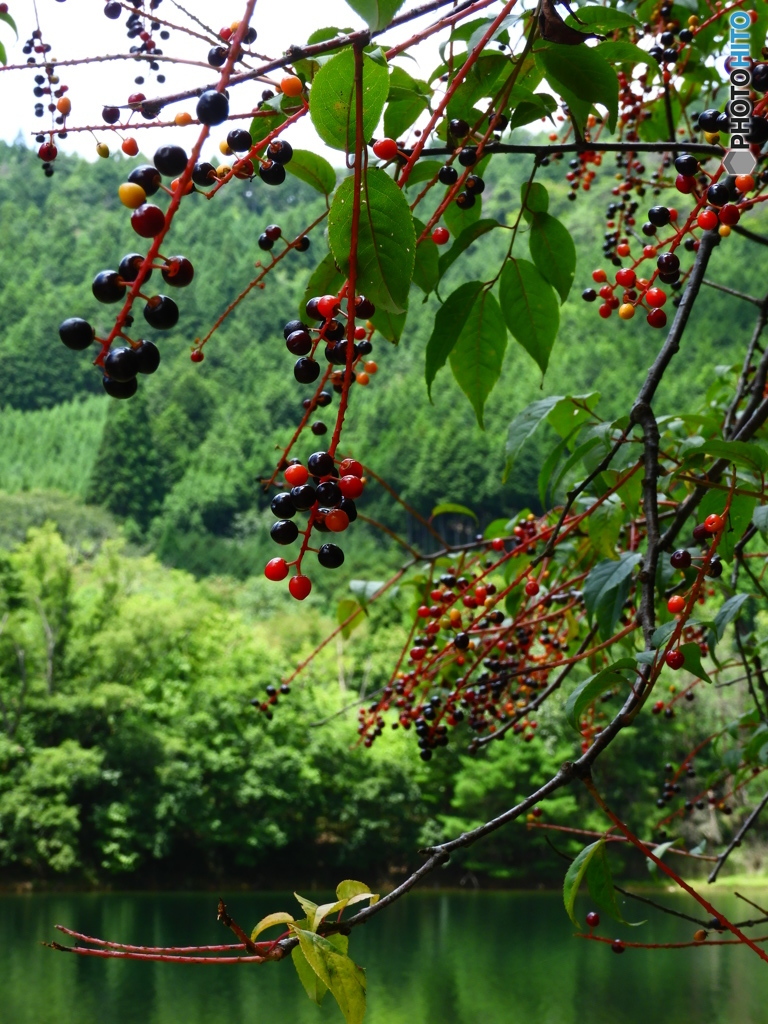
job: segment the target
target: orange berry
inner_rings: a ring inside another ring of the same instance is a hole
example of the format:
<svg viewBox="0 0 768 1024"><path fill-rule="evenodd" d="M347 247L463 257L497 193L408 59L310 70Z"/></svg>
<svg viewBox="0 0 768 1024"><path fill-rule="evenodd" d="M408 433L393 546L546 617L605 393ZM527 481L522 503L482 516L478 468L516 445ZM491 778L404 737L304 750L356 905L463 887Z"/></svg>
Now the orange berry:
<svg viewBox="0 0 768 1024"><path fill-rule="evenodd" d="M192 117L189 113L185 112L181 112L175 115L174 122L177 126L184 126L189 125L192 121Z"/></svg>
<svg viewBox="0 0 768 1024"><path fill-rule="evenodd" d="M59 113L66 116L70 113L71 109L71 100L65 96L60 98L57 102L56 106Z"/></svg>
<svg viewBox="0 0 768 1024"><path fill-rule="evenodd" d="M184 189L184 194L188 194L193 191L194 187L193 183L190 179L187 183ZM180 180L178 177L171 182L171 189L174 193L178 189Z"/></svg>
<svg viewBox="0 0 768 1024"><path fill-rule="evenodd" d="M673 614L677 614L683 611L685 604L685 598L681 595L674 595L669 598L667 605L668 611Z"/></svg>
<svg viewBox="0 0 768 1024"><path fill-rule="evenodd" d="M341 509L333 509L326 514L325 519L325 525L333 532L343 532L349 525L349 518L346 512Z"/></svg>
<svg viewBox="0 0 768 1024"><path fill-rule="evenodd" d="M361 371L356 373L356 379L357 383L363 386L367 385L369 382L369 375L366 373Z"/></svg>
<svg viewBox="0 0 768 1024"><path fill-rule="evenodd" d="M625 303L620 306L618 313L619 317L624 320L628 320L635 316L635 307L630 303Z"/></svg>
<svg viewBox="0 0 768 1024"><path fill-rule="evenodd" d="M735 176L735 186L737 190L743 193L749 192L755 188L755 178L750 174L743 174Z"/></svg>
<svg viewBox="0 0 768 1024"><path fill-rule="evenodd" d="M280 83L280 87L283 94L289 97L296 97L302 94L303 90L303 84L297 76L285 76Z"/></svg>
<svg viewBox="0 0 768 1024"><path fill-rule="evenodd" d="M139 149L138 144L134 138L126 138L122 143L121 148L124 153L129 156L137 156Z"/></svg>
<svg viewBox="0 0 768 1024"><path fill-rule="evenodd" d="M369 360L364 363L364 368L365 372L371 375L376 373L378 369L378 366L376 362L372 360Z"/></svg>
<svg viewBox="0 0 768 1024"><path fill-rule="evenodd" d="M725 524L723 518L717 514L711 514L705 518L704 525L707 533L713 534L721 532Z"/></svg>

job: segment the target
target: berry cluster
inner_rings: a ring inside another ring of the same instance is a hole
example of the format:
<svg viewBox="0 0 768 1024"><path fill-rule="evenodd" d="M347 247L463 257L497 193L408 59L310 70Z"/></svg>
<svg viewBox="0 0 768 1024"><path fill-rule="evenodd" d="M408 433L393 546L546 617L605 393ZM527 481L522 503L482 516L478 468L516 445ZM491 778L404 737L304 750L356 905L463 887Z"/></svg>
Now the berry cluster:
<svg viewBox="0 0 768 1024"><path fill-rule="evenodd" d="M155 72L156 81L161 84L166 81L165 75L160 72L160 65L155 58L163 55L163 51L158 47L152 33L159 33L159 38L164 41L170 39L170 31L162 28L162 24L150 14L159 7L163 0L137 0L126 20L126 33L128 40L133 44L128 51L135 56L135 60L148 63L150 70ZM123 5L115 0L109 0L104 9L104 15L111 20L118 20L124 11ZM135 84L142 85L145 81L144 76L140 74L135 79ZM149 13L142 9L149 7Z"/></svg>

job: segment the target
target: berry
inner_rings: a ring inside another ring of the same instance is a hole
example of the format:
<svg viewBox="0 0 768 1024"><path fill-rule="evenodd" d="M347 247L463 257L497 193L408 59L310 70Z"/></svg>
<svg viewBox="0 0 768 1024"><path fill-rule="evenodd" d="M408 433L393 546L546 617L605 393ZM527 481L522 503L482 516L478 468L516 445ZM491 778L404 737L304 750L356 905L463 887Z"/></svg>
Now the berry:
<svg viewBox="0 0 768 1024"><path fill-rule="evenodd" d="M723 518L717 514L710 514L704 521L705 528L708 534L715 534L720 532L723 530L725 523Z"/></svg>
<svg viewBox="0 0 768 1024"><path fill-rule="evenodd" d="M293 148L287 141L278 139L269 144L267 151L267 156L276 163L282 165L289 163L293 156Z"/></svg>
<svg viewBox="0 0 768 1024"><path fill-rule="evenodd" d="M343 497L354 499L358 498L362 494L364 487L363 483L359 476L349 474L341 476L338 485Z"/></svg>
<svg viewBox="0 0 768 1024"><path fill-rule="evenodd" d="M469 124L464 119L452 119L449 123L448 128L449 132L457 139L465 138L469 132Z"/></svg>
<svg viewBox="0 0 768 1024"><path fill-rule="evenodd" d="M121 148L124 154L132 157L138 154L139 149L137 141L133 138L125 138L121 144Z"/></svg>
<svg viewBox="0 0 768 1024"><path fill-rule="evenodd" d="M673 568L680 569L688 568L692 562L692 556L686 549L678 549L670 556L670 563Z"/></svg>
<svg viewBox="0 0 768 1024"><path fill-rule="evenodd" d="M221 46L214 46L209 50L207 59L209 64L213 67L217 68L222 66L226 61L228 54L228 48Z"/></svg>
<svg viewBox="0 0 768 1024"><path fill-rule="evenodd" d="M100 302L107 304L118 302L124 297L126 290L126 286L121 282L120 277L117 271L107 270L97 274L92 283L92 291L95 298Z"/></svg>
<svg viewBox="0 0 768 1024"><path fill-rule="evenodd" d="M667 609L672 614L677 614L682 612L685 606L685 598L681 595L672 595L667 602Z"/></svg>
<svg viewBox="0 0 768 1024"><path fill-rule="evenodd" d="M346 513L341 509L336 508L327 512L325 516L325 524L331 532L343 532L349 525L349 519ZM327 486L323 484L321 487Z"/></svg>
<svg viewBox="0 0 768 1024"><path fill-rule="evenodd" d="M346 476L351 475L362 478L364 472L363 465L356 460L350 458L346 458L340 463L339 470L342 478Z"/></svg>
<svg viewBox="0 0 768 1024"><path fill-rule="evenodd" d="M593 911L589 911L586 916L586 922L589 927L592 928L599 926L600 922L600 918L598 913Z"/></svg>
<svg viewBox="0 0 768 1024"><path fill-rule="evenodd" d="M301 357L296 362L294 366L294 376L297 381L302 384L306 384L313 383L320 376L320 365L314 360L307 357Z"/></svg>
<svg viewBox="0 0 768 1024"><path fill-rule="evenodd" d="M685 175L678 175L675 181L675 186L678 192L682 194L691 194L696 189L696 180L694 177Z"/></svg>
<svg viewBox="0 0 768 1024"><path fill-rule="evenodd" d="M657 267L660 272L668 274L678 271L680 264L679 258L674 253L668 252L660 255L657 260Z"/></svg>
<svg viewBox="0 0 768 1024"><path fill-rule="evenodd" d="M308 460L308 468L311 475L318 477L326 476L332 474L334 467L334 462L332 457L328 452L322 451L313 453Z"/></svg>
<svg viewBox="0 0 768 1024"><path fill-rule="evenodd" d="M693 539L695 543L702 544L708 541L708 532L704 523L700 523L695 526L692 532Z"/></svg>
<svg viewBox="0 0 768 1024"><path fill-rule="evenodd" d="M140 267L144 260L144 256L135 253L126 255L120 262L118 269L118 274L123 281L132 282L137 278ZM152 272L150 268L146 274L144 280L148 280Z"/></svg>
<svg viewBox="0 0 768 1024"><path fill-rule="evenodd" d="M450 237L450 235L447 229L439 225L432 233L432 239L436 245L443 245L447 243Z"/></svg>
<svg viewBox="0 0 768 1024"><path fill-rule="evenodd" d="M469 175L465 182L465 187L467 191L475 195L478 195L483 193L485 189L485 183L483 179L476 175Z"/></svg>
<svg viewBox="0 0 768 1024"><path fill-rule="evenodd" d="M165 216L160 208L152 204L144 204L133 211L131 218L131 225L136 233L145 238L152 238L161 232L165 226Z"/></svg>
<svg viewBox="0 0 768 1024"><path fill-rule="evenodd" d="M316 502L316 489L310 484L305 483L292 486L290 493L290 497L294 507L300 511L308 511ZM305 467L298 467L303 469Z"/></svg>
<svg viewBox="0 0 768 1024"><path fill-rule="evenodd" d="M634 288L636 281L636 275L634 271L628 268L617 271L616 281L621 287L628 288Z"/></svg>
<svg viewBox="0 0 768 1024"><path fill-rule="evenodd" d="M280 519L289 519L294 517L297 510L288 492L281 492L274 496L270 504L271 510L276 517Z"/></svg>
<svg viewBox="0 0 768 1024"><path fill-rule="evenodd" d="M270 530L270 534L273 540L279 544L284 545L290 544L297 539L299 532L296 523L290 520L279 520L273 524Z"/></svg>
<svg viewBox="0 0 768 1024"><path fill-rule="evenodd" d="M41 160L48 162L55 160L58 152L57 147L52 143L48 142L41 145L38 151L38 155Z"/></svg>
<svg viewBox="0 0 768 1024"><path fill-rule="evenodd" d="M280 85L281 90L284 95L293 98L301 95L303 88L303 84L298 77L289 75L282 78Z"/></svg>
<svg viewBox="0 0 768 1024"><path fill-rule="evenodd" d="M719 212L719 218L722 225L729 226L735 225L739 222L741 214L737 206L729 203L721 208Z"/></svg>
<svg viewBox="0 0 768 1024"><path fill-rule="evenodd" d="M720 111L715 108L708 108L699 114L698 121L698 126L699 130L711 133L717 132L718 128L718 120L720 116Z"/></svg>
<svg viewBox="0 0 768 1024"><path fill-rule="evenodd" d="M654 308L649 313L646 319L650 327L657 328L662 328L666 326L667 320L666 314L662 309Z"/></svg>
<svg viewBox="0 0 768 1024"><path fill-rule="evenodd" d="M128 176L128 182L140 186L148 197L154 195L160 187L161 181L161 176L157 168L151 165L142 165L133 169Z"/></svg>
<svg viewBox="0 0 768 1024"><path fill-rule="evenodd" d="M665 662L672 670L679 670L685 664L685 657L683 653L679 650L668 650L665 655Z"/></svg>
<svg viewBox="0 0 768 1024"><path fill-rule="evenodd" d="M104 15L111 20L119 19L122 13L122 5L116 0L111 0L106 5L104 9Z"/></svg>
<svg viewBox="0 0 768 1024"><path fill-rule="evenodd" d="M621 954L625 952L625 947L621 940L616 939L618 940L614 940L611 946L612 951L617 954Z"/></svg>
<svg viewBox="0 0 768 1024"><path fill-rule="evenodd" d="M301 575L295 575L289 581L289 590L292 596L298 600L304 600L309 594L311 590L311 582L308 577Z"/></svg>
<svg viewBox="0 0 768 1024"><path fill-rule="evenodd" d="M288 565L285 559L279 557L269 560L265 567L264 573L267 579L276 582L283 580L288 574Z"/></svg>
<svg viewBox="0 0 768 1024"><path fill-rule="evenodd" d="M118 188L118 197L123 205L130 209L135 209L145 203L147 197L143 188L136 184L128 182L121 184Z"/></svg>
<svg viewBox="0 0 768 1024"><path fill-rule="evenodd" d="M675 168L680 175L687 177L693 177L699 172L699 161L691 154L681 152L675 160L674 164Z"/></svg>
<svg viewBox="0 0 768 1024"><path fill-rule="evenodd" d="M755 178L749 174L735 175L734 183L735 187L738 192L745 193L752 191L755 187ZM754 69L753 71L753 86L754 84ZM768 65L763 65L764 67L768 67Z"/></svg>
<svg viewBox="0 0 768 1024"><path fill-rule="evenodd" d="M170 329L175 326L179 318L179 312L178 307L172 299L163 295L158 295L150 298L144 307L143 314L148 323L156 329L163 330Z"/></svg>
<svg viewBox="0 0 768 1024"><path fill-rule="evenodd" d="M160 361L160 353L157 347L151 342L142 340L134 351L137 357L137 369L138 373L148 375L154 373L158 368Z"/></svg>
<svg viewBox="0 0 768 1024"><path fill-rule="evenodd" d="M648 221L656 227L661 227L666 226L670 220L669 208L662 206L657 206L652 208L648 212Z"/></svg>
<svg viewBox="0 0 768 1024"><path fill-rule="evenodd" d="M162 277L167 284L174 287L185 287L190 284L194 276L194 268L190 261L183 256L177 255L167 259L161 270Z"/></svg>
<svg viewBox="0 0 768 1024"><path fill-rule="evenodd" d="M226 120L229 114L229 103L227 97L221 92L214 90L206 90L199 98L196 109L197 118L203 125L212 126L220 124Z"/></svg>
<svg viewBox="0 0 768 1024"><path fill-rule="evenodd" d="M241 152L248 151L252 148L253 142L250 132L244 129L234 129L227 134L227 144L233 152Z"/></svg>
<svg viewBox="0 0 768 1024"><path fill-rule="evenodd" d="M81 351L89 348L94 339L94 330L88 322L80 318L68 318L59 325L59 335L65 346L72 350Z"/></svg>
<svg viewBox="0 0 768 1024"><path fill-rule="evenodd" d="M363 295L356 297L355 304L355 317L361 319L370 319L375 313L375 305Z"/></svg>
<svg viewBox="0 0 768 1024"><path fill-rule="evenodd" d="M275 186L284 183L286 176L286 172L284 167L276 161L269 160L259 165L259 176L266 184Z"/></svg>
<svg viewBox="0 0 768 1024"><path fill-rule="evenodd" d="M531 596L536 596L539 592L539 583L535 580L528 580L525 586L525 591L526 595Z"/></svg>
<svg viewBox="0 0 768 1024"><path fill-rule="evenodd" d="M284 476L287 484L294 486L299 486L305 484L309 478L309 473L305 466L298 464L294 464L289 466L285 469Z"/></svg>
<svg viewBox="0 0 768 1024"><path fill-rule="evenodd" d="M136 393L138 385L135 378L125 382L116 381L105 375L102 380L103 388L111 397L119 399L126 399L131 397Z"/></svg>
<svg viewBox="0 0 768 1024"><path fill-rule="evenodd" d="M440 183L449 186L455 183L458 179L458 172L452 165L445 165L438 171L438 179Z"/></svg>
<svg viewBox="0 0 768 1024"><path fill-rule="evenodd" d="M216 171L212 164L205 162L198 162L193 169L192 178L193 183L200 187L206 187L211 185L216 179Z"/></svg>
<svg viewBox="0 0 768 1024"><path fill-rule="evenodd" d="M379 159L388 160L394 159L397 155L398 151L398 147L396 141L390 138L384 138L373 144L373 152Z"/></svg>
<svg viewBox="0 0 768 1024"><path fill-rule="evenodd" d="M155 153L153 158L153 162L158 171L164 176L169 177L175 177L181 174L186 168L188 161L188 156L184 149L176 145L167 145L159 148Z"/></svg>
<svg viewBox="0 0 768 1024"><path fill-rule="evenodd" d="M120 120L120 112L119 108L112 106L105 106L102 111L102 118L106 124L114 124Z"/></svg>
<svg viewBox="0 0 768 1024"><path fill-rule="evenodd" d="M317 553L319 563L326 568L332 569L340 567L344 561L344 554L341 548L332 543L322 544Z"/></svg>
<svg viewBox="0 0 768 1024"><path fill-rule="evenodd" d="M727 203L730 197L730 190L726 184L722 182L718 182L709 186L706 195L707 200L712 206L721 207Z"/></svg>
<svg viewBox="0 0 768 1024"><path fill-rule="evenodd" d="M633 318L635 314L635 307L630 303L624 303L619 307L618 312L619 317L624 320L628 320Z"/></svg>
<svg viewBox="0 0 768 1024"><path fill-rule="evenodd" d="M312 341L310 336L306 330L298 330L291 333L286 340L286 345L288 349L293 355L300 356L305 356L312 350Z"/></svg>
<svg viewBox="0 0 768 1024"><path fill-rule="evenodd" d="M698 226L703 230L710 230L716 227L718 223L718 218L717 213L713 210L707 209L702 211L698 214L697 221Z"/></svg>
<svg viewBox="0 0 768 1024"><path fill-rule="evenodd" d="M468 209L474 206L476 202L475 196L470 193L463 191L458 194L456 198L456 203L459 208L464 209Z"/></svg>
<svg viewBox="0 0 768 1024"><path fill-rule="evenodd" d="M331 318L339 309L339 302L335 295L322 295L317 301L317 310L320 316L326 320Z"/></svg>
<svg viewBox="0 0 768 1024"><path fill-rule="evenodd" d="M459 152L458 160L461 165L466 167L473 166L477 160L477 151L476 147L466 147Z"/></svg>
<svg viewBox="0 0 768 1024"><path fill-rule="evenodd" d="M134 349L129 347L119 347L110 349L104 360L104 371L113 381L127 382L135 378L138 372L138 357Z"/></svg>
<svg viewBox="0 0 768 1024"><path fill-rule="evenodd" d="M662 289L653 287L648 289L645 295L648 305L654 308L658 308L664 305L667 297L665 292Z"/></svg>
<svg viewBox="0 0 768 1024"><path fill-rule="evenodd" d="M343 495L341 490L337 482L333 480L330 480L319 483L316 489L317 501L323 506L335 506L340 502Z"/></svg>
<svg viewBox="0 0 768 1024"><path fill-rule="evenodd" d="M283 331L283 335L286 340L294 332L300 330L307 331L307 325L299 320L291 320L285 324Z"/></svg>

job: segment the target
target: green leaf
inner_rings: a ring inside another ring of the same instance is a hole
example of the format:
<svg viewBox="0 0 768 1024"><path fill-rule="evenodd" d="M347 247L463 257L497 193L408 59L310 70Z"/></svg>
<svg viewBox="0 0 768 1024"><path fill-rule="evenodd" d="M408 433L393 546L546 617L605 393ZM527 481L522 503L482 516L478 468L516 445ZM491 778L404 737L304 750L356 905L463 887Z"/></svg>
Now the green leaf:
<svg viewBox="0 0 768 1024"><path fill-rule="evenodd" d="M286 166L286 170L324 195L330 195L336 186L336 172L329 162L325 158L306 150L294 150L292 159Z"/></svg>
<svg viewBox="0 0 768 1024"><path fill-rule="evenodd" d="M383 170L374 168L364 172L361 187L357 258L357 291L367 296L377 307L401 314L407 309L409 289L415 262L416 237L413 218L405 196L392 179ZM354 193L354 179L350 177L342 182L335 194L329 215L328 232L330 248L341 271L348 277Z"/></svg>
<svg viewBox="0 0 768 1024"><path fill-rule="evenodd" d="M503 479L506 481L516 458L525 443L556 405L562 400L562 396L552 396L532 402L520 412L509 425L505 449L507 458Z"/></svg>
<svg viewBox="0 0 768 1024"><path fill-rule="evenodd" d="M580 730L580 719L585 710L603 693L618 684L623 684L628 681L622 672L628 670L636 671L635 658L623 658L612 665L591 676L576 687L566 700L564 708L568 721L576 731Z"/></svg>
<svg viewBox="0 0 768 1024"><path fill-rule="evenodd" d="M575 915L574 908L577 892L591 860L605 844L605 839L601 839L584 848L570 864L565 876L563 887L563 897L566 911L573 924L578 928L582 927Z"/></svg>
<svg viewBox="0 0 768 1024"><path fill-rule="evenodd" d="M588 5L579 7L577 13L578 23L574 14L570 14L565 18L566 24L583 32L587 27L599 33L632 26L639 27L639 22L630 15L613 7Z"/></svg>
<svg viewBox="0 0 768 1024"><path fill-rule="evenodd" d="M0 64L6 65L7 61L7 57L6 52L4 45L0 41Z"/></svg>
<svg viewBox="0 0 768 1024"><path fill-rule="evenodd" d="M387 137L397 139L414 123L422 112L427 108L429 100L429 87L427 83L413 78L400 67L394 66L391 71L387 106L384 113L384 132Z"/></svg>
<svg viewBox="0 0 768 1024"><path fill-rule="evenodd" d="M439 278L438 264L439 258L438 246L428 234L416 247L415 263L413 277L413 282L428 295L436 286ZM425 226L420 220L414 218L415 233L417 238L421 236Z"/></svg>
<svg viewBox="0 0 768 1024"><path fill-rule="evenodd" d="M521 203L526 209L526 213L535 214L543 214L547 213L549 205L549 195L545 186L538 182L524 182L521 186Z"/></svg>
<svg viewBox="0 0 768 1024"><path fill-rule="evenodd" d="M474 408L479 426L484 430L483 413L486 400L501 375L502 364L507 345L507 331L498 301L490 291L484 289L478 295L471 309L468 317L449 355L450 364L454 377Z"/></svg>
<svg viewBox="0 0 768 1024"><path fill-rule="evenodd" d="M715 439L705 441L697 447L689 449L686 453L687 458L693 454L705 454L726 459L735 464L741 464L765 474L768 469L768 452L756 444L747 442L733 441L726 441Z"/></svg>
<svg viewBox="0 0 768 1024"><path fill-rule="evenodd" d="M378 592L384 585L384 581L376 580L366 580L352 579L349 584L349 588L352 593L356 595L362 607L369 603ZM392 593L394 588L388 592Z"/></svg>
<svg viewBox="0 0 768 1024"><path fill-rule="evenodd" d="M353 897L364 894L370 894L373 898L373 902L378 901L378 895L372 894L369 887L364 883L354 880L344 880L336 886L336 895L338 900L349 900Z"/></svg>
<svg viewBox="0 0 768 1024"><path fill-rule="evenodd" d="M354 54L350 47L336 54L320 67L313 81L310 98L310 115L314 126L322 141L332 148L348 152L355 151L355 121ZM372 137L383 111L389 89L389 76L386 69L364 54L363 61L363 137L366 142Z"/></svg>
<svg viewBox="0 0 768 1024"><path fill-rule="evenodd" d="M601 638L607 639L611 636L620 617L631 587L631 575L635 567L643 558L640 552L623 552L618 561L608 560L597 563L589 573L585 581L582 594L590 623L596 619L599 625Z"/></svg>
<svg viewBox="0 0 768 1024"><path fill-rule="evenodd" d="M310 965L300 945L296 945L291 952L292 960L300 980L311 1001L320 1006L328 990L327 986L323 983Z"/></svg>
<svg viewBox="0 0 768 1024"><path fill-rule="evenodd" d="M464 505L453 503L443 503L433 507L430 518L434 518L439 515L446 514L462 514L472 517L476 522L478 519L477 515L470 509Z"/></svg>
<svg viewBox="0 0 768 1024"><path fill-rule="evenodd" d="M426 348L425 376L429 395L431 400L431 386L439 369L444 366L468 318L476 300L483 286L480 281L466 282L452 293L439 309L435 317L433 331Z"/></svg>
<svg viewBox="0 0 768 1024"><path fill-rule="evenodd" d="M683 667L690 673L707 682L712 683L711 679L701 664L701 650L699 644L691 642L681 645L679 649L683 654L685 659Z"/></svg>
<svg viewBox="0 0 768 1024"><path fill-rule="evenodd" d="M301 906L307 918L308 923L312 920L315 911L318 905L294 892L295 897Z"/></svg>
<svg viewBox="0 0 768 1024"><path fill-rule="evenodd" d="M294 928L294 933L298 939L302 953L317 976L331 992L336 1000L348 1024L362 1024L365 1011L365 999L366 983L364 971L326 939L310 931Z"/></svg>
<svg viewBox="0 0 768 1024"><path fill-rule="evenodd" d="M0 13L0 21L1 21L9 25L13 30L17 40L18 38L18 30L15 22L12 16L7 12L5 13ZM2 55L2 62L5 63L5 51L3 48Z"/></svg>
<svg viewBox="0 0 768 1024"><path fill-rule="evenodd" d="M682 842L682 837L677 837L676 839L670 840L659 845L653 851L654 855L659 859L663 859L664 854L671 848ZM646 865L650 875L656 880L659 876L659 869L653 860L646 858Z"/></svg>
<svg viewBox="0 0 768 1024"><path fill-rule="evenodd" d="M548 486L552 475L562 456L568 444L570 437L566 437L561 439L558 443L551 451L542 465L537 481L540 504L545 508Z"/></svg>
<svg viewBox="0 0 768 1024"><path fill-rule="evenodd" d="M724 602L714 619L712 633L714 634L715 642L719 642L722 638L726 628L739 614L743 605L752 595L747 593L743 593L735 595Z"/></svg>
<svg viewBox="0 0 768 1024"><path fill-rule="evenodd" d="M763 534L768 534L768 505L761 505L763 506L756 507L753 512L752 521L756 528Z"/></svg>
<svg viewBox="0 0 768 1024"><path fill-rule="evenodd" d="M346 598L339 601L337 608L336 621L342 627L341 634L344 639L347 639L356 628L364 621L365 615L363 610L357 600L350 598Z"/></svg>
<svg viewBox="0 0 768 1024"><path fill-rule="evenodd" d="M579 427L592 418L591 415L600 398L600 393L595 391L590 393L566 396L560 399L547 417L547 421L560 436L572 435L575 427Z"/></svg>
<svg viewBox="0 0 768 1024"><path fill-rule="evenodd" d="M559 310L556 297L551 287L533 264L525 260L511 258L506 263L501 276L500 289L501 309L508 328L518 343L528 352L545 374L559 324Z"/></svg>
<svg viewBox="0 0 768 1024"><path fill-rule="evenodd" d="M252 139L258 140L263 138L270 132L287 120L287 115L283 112L282 103L285 98L281 93L268 100L261 102L259 106L260 113L252 119L249 129Z"/></svg>
<svg viewBox="0 0 768 1024"><path fill-rule="evenodd" d="M306 316L306 305L310 298L325 294L337 294L346 279L336 266L332 252L328 253L319 263L310 277L299 306L299 320L303 321Z"/></svg>
<svg viewBox="0 0 768 1024"><path fill-rule="evenodd" d="M596 52L610 64L628 65L645 64L648 69L648 78L653 79L658 65L650 55L639 47L627 41L618 41L610 40L602 43L596 48ZM606 12L611 9L605 8Z"/></svg>
<svg viewBox="0 0 768 1024"><path fill-rule="evenodd" d="M347 0L348 5L366 22L372 31L377 31L386 27L403 4L403 0Z"/></svg>
<svg viewBox="0 0 768 1024"><path fill-rule="evenodd" d="M439 256L438 265L438 280L442 278L447 271L461 254L480 237L497 227L501 226L497 220L488 218L479 220L465 228L455 240L451 248Z"/></svg>
<svg viewBox="0 0 768 1024"><path fill-rule="evenodd" d="M413 185L434 179L443 165L443 163L435 160L419 160L415 165L404 187L409 188Z"/></svg>
<svg viewBox="0 0 768 1024"><path fill-rule="evenodd" d="M606 60L598 54L596 49L583 45L577 46L550 43L536 53L536 59L543 68L549 83L556 92L566 91L587 104L599 103L607 108L609 130L614 131L618 112L618 84L616 74Z"/></svg>
<svg viewBox="0 0 768 1024"><path fill-rule="evenodd" d="M547 213L536 212L533 217L529 237L530 252L535 265L542 275L556 290L560 296L561 302L565 302L573 282L576 266L576 249L570 233L560 221Z"/></svg>
<svg viewBox="0 0 768 1024"><path fill-rule="evenodd" d="M274 925L292 923L296 920L290 913L284 912L276 912L266 916L259 921L252 931L250 940L255 941L261 933Z"/></svg>
<svg viewBox="0 0 768 1024"><path fill-rule="evenodd" d="M551 115L557 107L555 99L547 93L536 94L532 93L529 99L521 99L510 113L508 127L510 131Z"/></svg>
<svg viewBox="0 0 768 1024"><path fill-rule="evenodd" d="M405 327L407 316L407 310L402 313L395 313L388 310L379 308L370 319L380 334L387 340L394 344L398 343Z"/></svg>
<svg viewBox="0 0 768 1024"><path fill-rule="evenodd" d="M606 843L603 844L589 859L586 872L586 879L591 899L598 908L621 923L630 924L624 918L619 908L613 879L607 855ZM640 924L645 922L635 922Z"/></svg>
<svg viewBox="0 0 768 1024"><path fill-rule="evenodd" d="M606 558L617 560L616 547L624 519L624 513L618 496L613 495L594 510L588 519L588 534L592 545L596 552Z"/></svg>

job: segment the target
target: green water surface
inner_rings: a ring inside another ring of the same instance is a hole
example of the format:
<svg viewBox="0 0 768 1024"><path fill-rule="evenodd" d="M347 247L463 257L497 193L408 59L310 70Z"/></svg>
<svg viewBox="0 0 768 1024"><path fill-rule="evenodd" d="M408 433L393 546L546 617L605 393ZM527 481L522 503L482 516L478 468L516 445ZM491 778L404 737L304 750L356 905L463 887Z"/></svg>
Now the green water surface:
<svg viewBox="0 0 768 1024"><path fill-rule="evenodd" d="M662 951L630 950L616 956L606 945L575 939L558 893L426 892L413 893L352 934L350 952L368 972L368 1024L768 1024L768 966L746 948L718 947ZM330 995L320 1010L308 1001L289 961L268 965L197 966L111 961L60 954L39 945L40 941L62 938L52 927L59 922L89 934L125 942L151 945L208 944L233 941L217 920L215 894L158 894L10 895L0 897L0 1024L309 1024L344 1020ZM653 912L642 928L610 925L599 933L647 942L690 940L694 926ZM224 893L231 914L249 929L269 911L297 909L290 894ZM722 911L746 918L750 910L733 897L718 894L714 902ZM665 895L677 908L696 912L687 899ZM635 920L647 916L638 903L626 908ZM768 894L750 892L750 899L768 901Z"/></svg>

